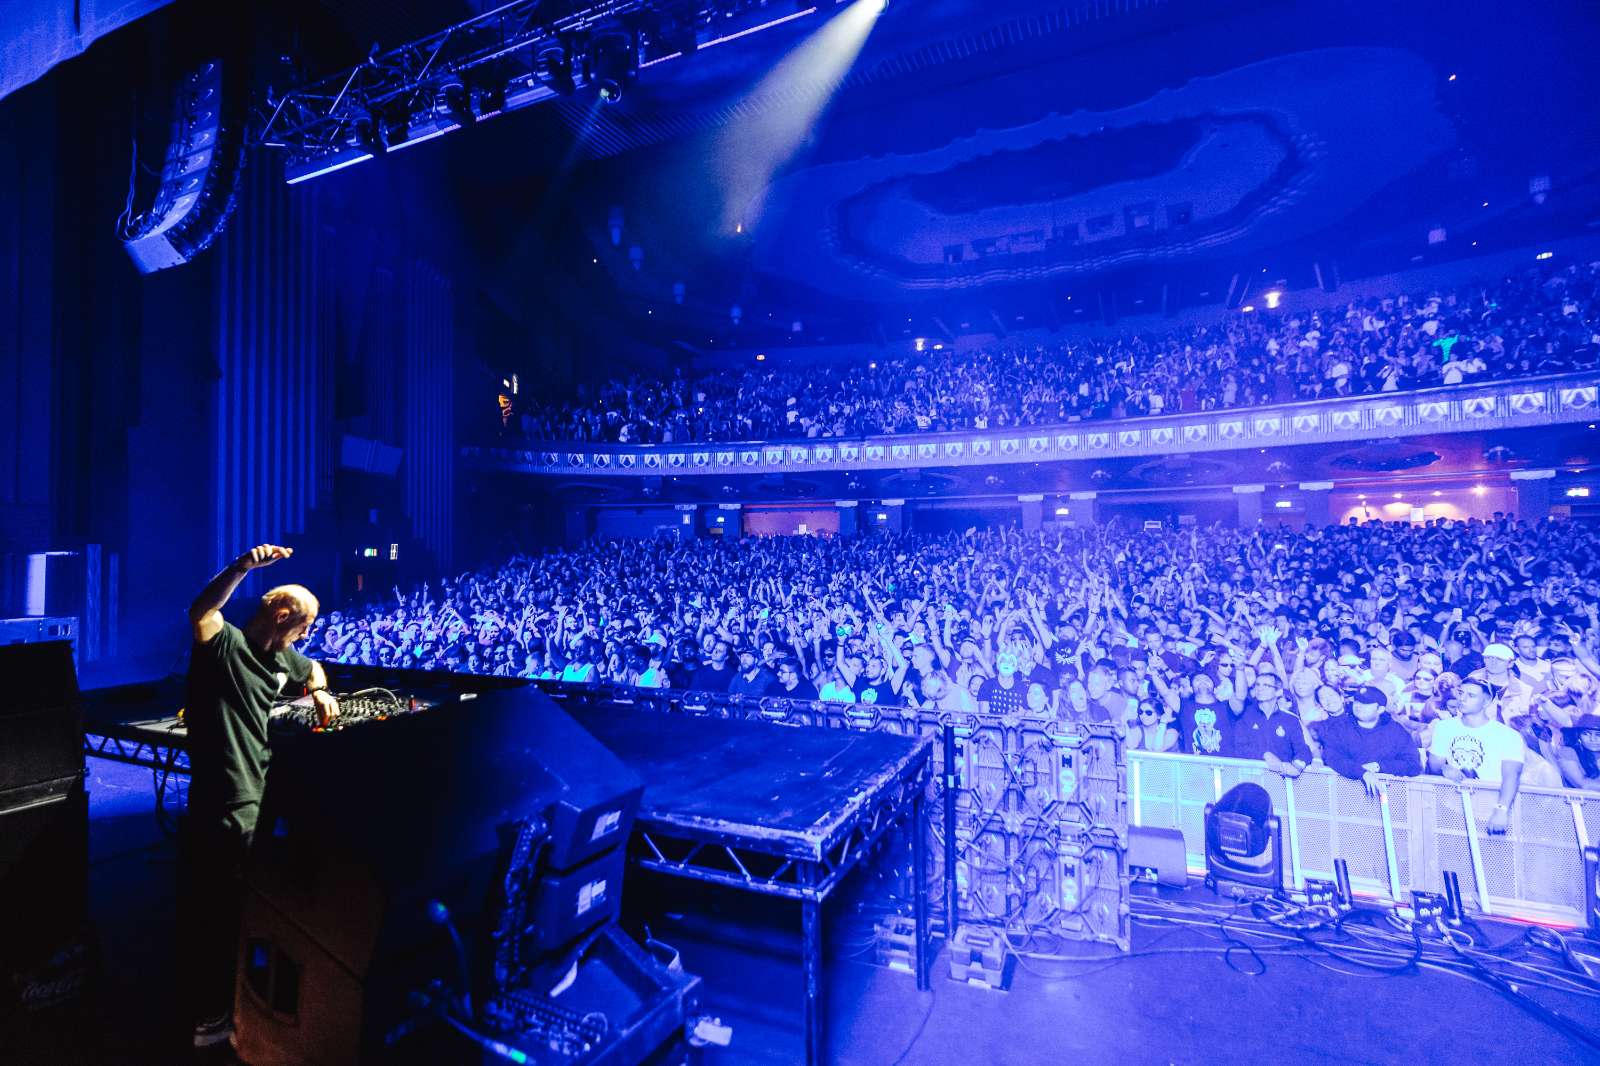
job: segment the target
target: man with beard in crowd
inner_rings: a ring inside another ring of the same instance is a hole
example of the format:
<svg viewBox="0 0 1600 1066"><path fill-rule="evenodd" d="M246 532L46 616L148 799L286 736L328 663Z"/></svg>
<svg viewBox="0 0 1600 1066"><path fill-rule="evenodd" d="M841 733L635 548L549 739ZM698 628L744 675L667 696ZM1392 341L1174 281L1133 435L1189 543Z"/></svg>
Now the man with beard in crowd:
<svg viewBox="0 0 1600 1066"><path fill-rule="evenodd" d="M763 666L756 650L753 646L747 644L738 649L739 671L729 682L728 691L729 695L752 697L765 695L776 680L775 676Z"/></svg>
<svg viewBox="0 0 1600 1066"><path fill-rule="evenodd" d="M776 670L776 680L767 690L765 695L798 700L817 700L819 691L812 683L801 676L799 663L791 657L778 658Z"/></svg>

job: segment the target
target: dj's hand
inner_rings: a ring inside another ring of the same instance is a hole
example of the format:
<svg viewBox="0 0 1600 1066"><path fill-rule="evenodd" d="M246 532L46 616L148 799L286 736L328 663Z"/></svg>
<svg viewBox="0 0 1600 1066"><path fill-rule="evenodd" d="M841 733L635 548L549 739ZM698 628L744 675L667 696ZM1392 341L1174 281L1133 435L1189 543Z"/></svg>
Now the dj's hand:
<svg viewBox="0 0 1600 1066"><path fill-rule="evenodd" d="M319 717L319 727L326 727L339 712L339 705L337 700L324 689L318 689L311 693L312 700L317 709Z"/></svg>
<svg viewBox="0 0 1600 1066"><path fill-rule="evenodd" d="M292 548L268 544L262 544L240 555L233 564L239 569L247 571L270 565L278 560L290 558L294 552Z"/></svg>

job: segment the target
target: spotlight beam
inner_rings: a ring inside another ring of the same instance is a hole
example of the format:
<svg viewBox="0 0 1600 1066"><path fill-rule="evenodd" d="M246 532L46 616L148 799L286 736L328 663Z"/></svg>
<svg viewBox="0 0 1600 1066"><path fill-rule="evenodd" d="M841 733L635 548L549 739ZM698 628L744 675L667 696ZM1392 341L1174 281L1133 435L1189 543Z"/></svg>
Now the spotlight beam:
<svg viewBox="0 0 1600 1066"><path fill-rule="evenodd" d="M731 122L721 134L713 157L723 189L722 227L727 232L740 232L758 219L773 175L796 154L847 76L885 6L882 0L854 0L782 59L748 95L752 101L768 96L784 99L784 106L752 110L749 116Z"/></svg>

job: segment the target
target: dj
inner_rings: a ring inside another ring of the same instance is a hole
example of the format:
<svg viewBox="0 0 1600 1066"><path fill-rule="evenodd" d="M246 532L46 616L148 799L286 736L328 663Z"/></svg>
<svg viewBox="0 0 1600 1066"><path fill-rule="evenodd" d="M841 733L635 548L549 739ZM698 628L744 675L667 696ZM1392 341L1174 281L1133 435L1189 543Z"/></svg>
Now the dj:
<svg viewBox="0 0 1600 1066"><path fill-rule="evenodd" d="M271 709L291 684L308 687L324 725L338 710L321 667L292 648L305 636L318 611L318 601L307 588L290 583L265 592L254 615L241 630L224 620L221 611L248 572L290 557L293 549L267 544L244 553L211 580L188 609L193 637L185 710L191 770L188 811L180 841L178 894L180 954L188 1004L194 1010L196 1048L221 1043L231 1035L241 890L238 880L254 829L268 760L268 723Z"/></svg>

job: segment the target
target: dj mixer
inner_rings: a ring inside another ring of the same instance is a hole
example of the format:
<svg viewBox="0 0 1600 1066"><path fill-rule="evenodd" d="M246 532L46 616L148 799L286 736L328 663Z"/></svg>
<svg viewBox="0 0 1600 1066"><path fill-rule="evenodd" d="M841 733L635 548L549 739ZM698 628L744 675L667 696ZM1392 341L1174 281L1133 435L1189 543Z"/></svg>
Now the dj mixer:
<svg viewBox="0 0 1600 1066"><path fill-rule="evenodd" d="M341 731L363 725L430 709L438 705L435 701L414 695L404 696L386 688L370 688L344 694L331 693L338 702L338 713L325 725L320 723L320 712L309 695L275 707L271 713L271 726L275 731L289 733L317 733Z"/></svg>

